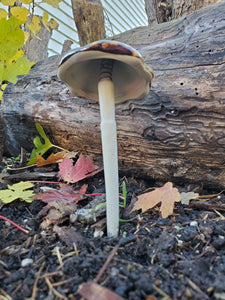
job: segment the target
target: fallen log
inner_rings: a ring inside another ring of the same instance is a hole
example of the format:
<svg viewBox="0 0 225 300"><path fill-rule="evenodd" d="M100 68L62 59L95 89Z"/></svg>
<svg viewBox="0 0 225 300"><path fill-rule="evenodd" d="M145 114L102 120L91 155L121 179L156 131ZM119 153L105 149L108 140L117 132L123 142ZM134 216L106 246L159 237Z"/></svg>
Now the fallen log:
<svg viewBox="0 0 225 300"><path fill-rule="evenodd" d="M118 138L119 164L121 172L133 173L137 176L166 180L199 182L217 187L225 187L225 169L224 165L225 157L225 84L225 21L224 17L225 1L199 10L185 17L166 23L156 25L150 28L146 27L136 29L116 37L117 40L130 44L139 50L143 56L146 63L151 66L155 74L151 90L144 100L130 100L125 103L117 105L116 111ZM40 123L46 130L53 142L69 150L77 150L85 154L92 155L101 164L102 153L101 149L99 104L93 101L76 98L69 91L63 82L59 81L56 75L57 68L60 58L56 55L35 66L29 74L18 81L17 85L9 85L5 93L1 109L3 119L5 126L7 150L14 155L21 146L30 151L33 146L32 141L34 134L34 122Z"/></svg>

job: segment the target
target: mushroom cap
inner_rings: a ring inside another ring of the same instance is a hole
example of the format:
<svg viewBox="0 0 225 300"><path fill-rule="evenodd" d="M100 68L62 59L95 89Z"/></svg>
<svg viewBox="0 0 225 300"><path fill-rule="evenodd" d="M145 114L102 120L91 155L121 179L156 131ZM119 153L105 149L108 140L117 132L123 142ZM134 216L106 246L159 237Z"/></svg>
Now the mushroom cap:
<svg viewBox="0 0 225 300"><path fill-rule="evenodd" d="M100 71L100 67L102 59L113 59L112 80L114 84L115 96L115 103L119 103L131 99L141 99L148 93L153 77L153 72L144 62L139 52L126 44L115 41L105 40L100 40L83 47L74 50L65 55L61 60L58 69L58 77L68 85L73 94L79 97L86 98L98 101L98 86Z"/></svg>

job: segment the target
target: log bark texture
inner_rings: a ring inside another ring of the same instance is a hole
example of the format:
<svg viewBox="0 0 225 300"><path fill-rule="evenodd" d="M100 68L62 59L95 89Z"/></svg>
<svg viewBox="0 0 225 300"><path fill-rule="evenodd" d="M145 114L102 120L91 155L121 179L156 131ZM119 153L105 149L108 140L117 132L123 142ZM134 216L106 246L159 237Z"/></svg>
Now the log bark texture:
<svg viewBox="0 0 225 300"><path fill-rule="evenodd" d="M172 19L181 17L191 13L204 7L220 2L222 0L173 0L172 7Z"/></svg>
<svg viewBox="0 0 225 300"><path fill-rule="evenodd" d="M225 75L225 21L224 17L225 0L210 7L204 8L180 19L154 26L150 28L145 27L137 29L116 37L116 39L130 44L139 50L142 54L146 63L154 70L155 76L151 90L144 100L131 100L116 106L116 113L118 136L119 165L121 171L135 172L136 176L141 176L166 180L199 182L219 187L225 187ZM20 145L29 150L33 147L32 140L34 133L34 122L38 122L43 125L47 132L55 143L70 150L78 150L85 154L92 155L101 164L100 116L98 103L90 100L79 99L71 95L64 83L58 80L56 74L59 57L52 57L42 63L35 66L32 71L15 85L8 85L2 105L2 111L10 152L17 151Z"/></svg>

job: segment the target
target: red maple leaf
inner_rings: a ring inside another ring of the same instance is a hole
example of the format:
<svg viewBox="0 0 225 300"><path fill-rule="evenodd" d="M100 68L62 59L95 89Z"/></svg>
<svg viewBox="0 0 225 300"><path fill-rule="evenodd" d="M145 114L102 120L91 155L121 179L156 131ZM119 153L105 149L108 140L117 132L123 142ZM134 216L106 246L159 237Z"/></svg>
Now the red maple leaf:
<svg viewBox="0 0 225 300"><path fill-rule="evenodd" d="M54 189L50 189L47 191L43 193L36 194L34 197L36 199L42 200L43 202L48 203L48 202L60 200L64 202L74 203L75 204L80 200L82 199L85 194L87 189L87 185L83 185L80 190L75 190L70 186L66 184L61 184L59 190Z"/></svg>
<svg viewBox="0 0 225 300"><path fill-rule="evenodd" d="M79 181L83 179L94 175L101 171L103 169L99 169L99 167L95 165L93 165L93 158L89 156L90 157L86 157L81 154L75 165L73 165L73 160L66 157L63 158L62 162L59 163L59 168L58 177L64 181L68 183L74 183Z"/></svg>

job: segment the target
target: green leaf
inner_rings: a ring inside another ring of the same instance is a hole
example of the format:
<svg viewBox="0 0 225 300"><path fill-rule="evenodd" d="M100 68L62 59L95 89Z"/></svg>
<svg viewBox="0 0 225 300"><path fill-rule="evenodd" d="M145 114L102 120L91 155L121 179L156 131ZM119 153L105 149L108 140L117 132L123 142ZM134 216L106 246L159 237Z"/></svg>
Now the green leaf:
<svg viewBox="0 0 225 300"><path fill-rule="evenodd" d="M39 136L36 136L33 141L36 148L33 149L31 153L30 160L27 164L27 165L31 165L36 163L37 162L37 158L36 153L38 153L41 157L45 153L52 147L54 146L49 139L45 133L43 128L40 124L36 123L35 125L40 135L43 139L44 140L44 144L43 145Z"/></svg>
<svg viewBox="0 0 225 300"><path fill-rule="evenodd" d="M0 64L0 79L2 82L2 78L4 80L15 84L18 80L17 76L22 75L28 74L33 64L25 57L20 57L15 61L11 63L10 62L5 64L4 69L3 71L2 71L1 66L1 61ZM1 75L1 70L3 73Z"/></svg>
<svg viewBox="0 0 225 300"><path fill-rule="evenodd" d="M0 21L0 60L4 61L9 59L15 55L20 47L22 47L24 43L24 34L23 30L19 28L20 21L16 17L12 16L7 20L5 18L1 18Z"/></svg>
<svg viewBox="0 0 225 300"><path fill-rule="evenodd" d="M31 187L32 189L34 185L32 183L26 182L21 181L21 182L11 185L12 186L8 185L8 189L2 190L0 192L0 200L5 204L11 203L13 201L18 199L23 200L30 203L31 202L35 199L31 198L35 195L33 192L33 190L29 190Z"/></svg>

